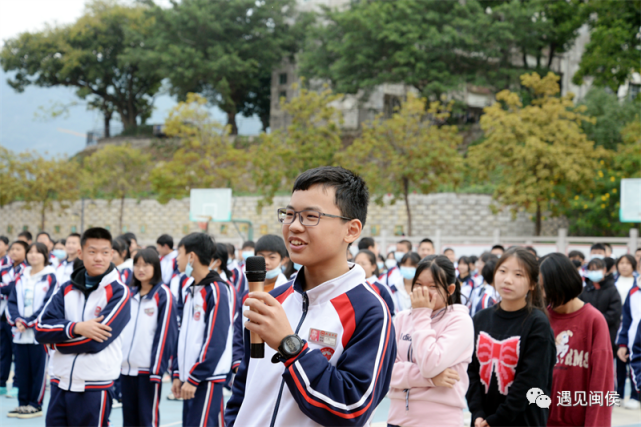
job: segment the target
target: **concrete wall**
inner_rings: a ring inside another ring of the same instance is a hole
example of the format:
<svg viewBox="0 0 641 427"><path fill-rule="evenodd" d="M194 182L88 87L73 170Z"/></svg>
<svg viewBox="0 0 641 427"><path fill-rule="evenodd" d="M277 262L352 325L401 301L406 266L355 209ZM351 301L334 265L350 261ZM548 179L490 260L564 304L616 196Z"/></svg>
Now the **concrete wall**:
<svg viewBox="0 0 641 427"><path fill-rule="evenodd" d="M490 209L491 197L486 195L443 193L427 195L411 195L410 200L413 219L413 236L433 236L438 229L443 236L491 236L497 228L503 236L514 235L528 236L533 235L534 225L528 214L520 213L513 220L507 208L495 215ZM142 244L153 244L160 234L168 233L176 239L191 232L200 230L198 224L189 221L189 199L173 200L164 206L153 199L139 200L125 199L123 222L123 231L134 232ZM234 197L232 215L234 219L252 221L254 229L254 240L266 233L280 234L280 225L276 219L276 209L287 205L290 197L275 197L273 205L264 207L260 214L255 210L260 197ZM384 232L389 237L402 233L407 233L407 217L404 203L400 201L393 205L386 202L385 206L370 205L368 217L363 236L377 236ZM27 210L23 202L16 202L0 209L0 235L7 235L13 240L25 227L34 234L39 230L40 218L37 209ZM115 234L119 234L118 225L120 201L86 200L84 211L84 227L97 226L107 227ZM56 239L81 230L81 202L77 201L68 209L55 208L47 214L45 228ZM243 240L232 223L210 223L209 229L219 240L236 242ZM565 221L553 220L544 222L544 235L556 235L558 227L567 226ZM246 235L247 225L237 224L241 232Z"/></svg>

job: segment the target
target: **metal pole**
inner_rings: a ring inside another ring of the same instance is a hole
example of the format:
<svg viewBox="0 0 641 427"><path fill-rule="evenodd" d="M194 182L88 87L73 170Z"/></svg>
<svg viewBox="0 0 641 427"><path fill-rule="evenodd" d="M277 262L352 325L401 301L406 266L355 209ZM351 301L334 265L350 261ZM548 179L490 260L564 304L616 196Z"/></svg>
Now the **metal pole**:
<svg viewBox="0 0 641 427"><path fill-rule="evenodd" d="M637 248L639 234L639 230L635 228L631 228L629 232L628 252L633 255L634 255Z"/></svg>
<svg viewBox="0 0 641 427"><path fill-rule="evenodd" d="M567 248L567 229L565 228L559 228L558 230L557 245L557 251L561 253L566 254Z"/></svg>

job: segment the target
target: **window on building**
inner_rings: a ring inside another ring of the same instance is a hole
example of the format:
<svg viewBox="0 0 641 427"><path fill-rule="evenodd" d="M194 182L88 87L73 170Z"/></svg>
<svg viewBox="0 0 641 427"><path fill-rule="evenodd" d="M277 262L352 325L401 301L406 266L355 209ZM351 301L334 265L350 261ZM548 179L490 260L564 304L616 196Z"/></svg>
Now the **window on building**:
<svg viewBox="0 0 641 427"><path fill-rule="evenodd" d="M628 93L630 100L634 100L638 95L641 90L641 85L637 84L630 83Z"/></svg>
<svg viewBox="0 0 641 427"><path fill-rule="evenodd" d="M279 78L279 84L282 85L286 85L287 83L287 73L280 73Z"/></svg>
<svg viewBox="0 0 641 427"><path fill-rule="evenodd" d="M391 118L394 113L401 108L401 101L400 97L394 95L386 94L384 96L384 114L385 118Z"/></svg>

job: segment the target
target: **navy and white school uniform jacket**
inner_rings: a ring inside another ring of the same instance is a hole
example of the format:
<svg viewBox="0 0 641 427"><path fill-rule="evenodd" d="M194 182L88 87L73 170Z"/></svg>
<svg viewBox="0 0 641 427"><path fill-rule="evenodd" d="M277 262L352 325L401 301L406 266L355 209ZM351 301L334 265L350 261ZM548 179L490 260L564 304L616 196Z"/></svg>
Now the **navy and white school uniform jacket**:
<svg viewBox="0 0 641 427"><path fill-rule="evenodd" d="M274 289L269 293L280 302L294 330L305 342L302 351L295 357L283 363L272 363L276 351L266 346L264 359L250 359L249 331L245 329L245 354L233 384L233 393L225 413L225 425L242 427L255 426L360 426L367 425L375 409L388 391L396 354L396 341L391 315L383 299L367 284L364 271L360 266L350 263L350 271L305 292L304 266L294 281Z"/></svg>
<svg viewBox="0 0 641 427"><path fill-rule="evenodd" d="M393 267L380 277L378 282L383 284L387 287L394 302L395 309L395 313L411 308L411 300L405 289L403 278L398 267Z"/></svg>
<svg viewBox="0 0 641 427"><path fill-rule="evenodd" d="M501 297L496 291L494 287L484 282L482 285L473 289L467 307L468 307L470 316L473 317L478 311L492 306L500 301Z"/></svg>
<svg viewBox="0 0 641 427"><path fill-rule="evenodd" d="M235 288L237 295L243 295L248 289L248 284L243 270L238 264L234 259L227 269L231 272L231 276L229 279Z"/></svg>
<svg viewBox="0 0 641 427"><path fill-rule="evenodd" d="M88 289L85 285L85 268L81 267L73 272L70 281L62 285L46 304L38 320L36 327L36 338L39 343L47 344L56 350L52 357L53 382L57 383L60 389L75 392L82 392L88 389L107 389L113 385L113 381L119 377L122 359L122 340L121 333L130 319L129 288L121 281L118 271L112 263L100 283L93 288ZM102 323L111 327L111 337L101 343L72 333L76 323L96 318L104 315Z"/></svg>
<svg viewBox="0 0 641 427"><path fill-rule="evenodd" d="M129 287L133 279L133 259L129 258L124 262L116 267L120 275L120 281L125 284Z"/></svg>
<svg viewBox="0 0 641 427"><path fill-rule="evenodd" d="M11 264L5 266L0 269L0 316L5 313L9 297L13 289L15 277L23 271L27 266L27 262L23 262L15 266Z"/></svg>
<svg viewBox="0 0 641 427"><path fill-rule="evenodd" d="M12 326L16 326L17 322L22 322L27 329L22 334L15 328L13 342L17 344L38 344L35 338L34 329L38 317L56 286L56 282L55 269L51 266L46 266L39 272L33 275L31 273L32 267L29 266L16 276L12 286L12 291L9 298L6 314L8 323Z"/></svg>
<svg viewBox="0 0 641 427"><path fill-rule="evenodd" d="M64 258L56 268L56 273L57 285L59 286L69 281L73 270L74 261L69 260Z"/></svg>
<svg viewBox="0 0 641 427"><path fill-rule="evenodd" d="M618 331L616 343L618 347L625 347L631 349L637 328L641 320L641 290L639 286L639 280L635 277L635 282L628 292L622 310L622 317L621 324Z"/></svg>
<svg viewBox="0 0 641 427"><path fill-rule="evenodd" d="M183 292L182 299L178 304L182 312L182 317L179 335L173 358L173 378L178 378L183 382L187 381L197 387L202 381L224 382L231 369L232 359L233 317L233 295L229 290L228 286L216 272L210 271L208 275L198 284L191 283Z"/></svg>
<svg viewBox="0 0 641 427"><path fill-rule="evenodd" d="M6 256L0 257L0 269L8 265L10 265L13 263L11 259L8 255L4 255Z"/></svg>
<svg viewBox="0 0 641 427"><path fill-rule="evenodd" d="M131 319L122 332L122 357L121 374L131 376L138 376L138 374L149 374L151 381L160 382L163 374L167 369L170 357L173 353L178 335L178 329L176 313L176 303L168 287L161 283L157 283L146 296L140 296L140 288L133 289L130 301Z"/></svg>
<svg viewBox="0 0 641 427"><path fill-rule="evenodd" d="M393 318L395 314L394 308L395 309L394 301L387 287L379 282L378 281L376 276L373 276L367 279L367 283L378 293L385 302Z"/></svg>
<svg viewBox="0 0 641 427"><path fill-rule="evenodd" d="M632 372L633 385L637 391L641 391L641 323L639 323L636 330L630 350L630 365Z"/></svg>
<svg viewBox="0 0 641 427"><path fill-rule="evenodd" d="M168 254L160 257L160 261L162 280L164 284L169 285L173 274L177 269L177 251L175 250Z"/></svg>
<svg viewBox="0 0 641 427"><path fill-rule="evenodd" d="M177 303L176 311L179 324L182 318L182 310L183 306L178 302L184 301L183 294L185 290L193 282L193 278L187 276L183 273L179 273L177 269L173 275L172 279L170 283L170 290L174 298Z"/></svg>

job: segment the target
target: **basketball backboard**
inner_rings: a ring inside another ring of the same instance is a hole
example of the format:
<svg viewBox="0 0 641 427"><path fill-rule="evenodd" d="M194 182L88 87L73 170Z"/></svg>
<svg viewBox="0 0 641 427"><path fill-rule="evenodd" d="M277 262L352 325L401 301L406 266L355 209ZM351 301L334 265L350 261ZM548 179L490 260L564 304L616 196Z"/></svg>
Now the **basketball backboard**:
<svg viewBox="0 0 641 427"><path fill-rule="evenodd" d="M226 222L231 221L232 215L232 190L228 188L220 189L191 189L190 194L190 221L199 222Z"/></svg>
<svg viewBox="0 0 641 427"><path fill-rule="evenodd" d="M620 200L620 222L641 222L641 178L634 179L621 179Z"/></svg>

